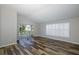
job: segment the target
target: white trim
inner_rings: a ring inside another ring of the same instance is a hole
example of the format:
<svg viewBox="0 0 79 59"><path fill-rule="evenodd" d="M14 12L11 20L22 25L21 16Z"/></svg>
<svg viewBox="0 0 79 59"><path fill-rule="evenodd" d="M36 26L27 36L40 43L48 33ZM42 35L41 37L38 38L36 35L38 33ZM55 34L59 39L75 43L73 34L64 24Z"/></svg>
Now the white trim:
<svg viewBox="0 0 79 59"><path fill-rule="evenodd" d="M0 48L5 47L11 45L18 44L16 43L13 43L9 44L0 46Z"/></svg>

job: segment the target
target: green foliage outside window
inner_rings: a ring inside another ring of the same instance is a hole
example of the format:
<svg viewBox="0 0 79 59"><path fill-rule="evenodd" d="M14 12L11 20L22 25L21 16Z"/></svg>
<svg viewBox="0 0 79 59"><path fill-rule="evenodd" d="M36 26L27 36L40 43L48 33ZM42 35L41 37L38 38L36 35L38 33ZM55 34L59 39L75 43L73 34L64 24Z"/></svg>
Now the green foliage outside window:
<svg viewBox="0 0 79 59"><path fill-rule="evenodd" d="M20 25L18 28L18 33L21 35L31 35L31 25Z"/></svg>

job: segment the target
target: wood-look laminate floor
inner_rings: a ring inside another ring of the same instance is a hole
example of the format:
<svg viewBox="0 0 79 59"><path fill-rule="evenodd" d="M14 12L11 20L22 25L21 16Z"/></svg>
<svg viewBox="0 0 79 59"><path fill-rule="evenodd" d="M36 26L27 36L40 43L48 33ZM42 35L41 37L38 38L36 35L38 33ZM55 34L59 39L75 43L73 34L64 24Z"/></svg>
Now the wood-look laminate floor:
<svg viewBox="0 0 79 59"><path fill-rule="evenodd" d="M30 48L24 48L22 47L18 44L13 45L1 48L0 49L0 55L79 55L79 45L77 45L65 42L61 41L54 40L46 38L41 37L38 37L34 38L34 45L29 47Z"/></svg>

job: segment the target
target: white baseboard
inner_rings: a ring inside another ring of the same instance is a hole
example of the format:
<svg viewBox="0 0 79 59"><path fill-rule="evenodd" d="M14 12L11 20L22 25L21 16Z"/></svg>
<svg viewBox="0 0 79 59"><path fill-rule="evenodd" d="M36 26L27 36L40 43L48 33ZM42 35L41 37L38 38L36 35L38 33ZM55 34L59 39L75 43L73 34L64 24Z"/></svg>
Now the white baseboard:
<svg viewBox="0 0 79 59"><path fill-rule="evenodd" d="M13 43L9 44L0 46L0 48L12 45L16 44L18 43Z"/></svg>

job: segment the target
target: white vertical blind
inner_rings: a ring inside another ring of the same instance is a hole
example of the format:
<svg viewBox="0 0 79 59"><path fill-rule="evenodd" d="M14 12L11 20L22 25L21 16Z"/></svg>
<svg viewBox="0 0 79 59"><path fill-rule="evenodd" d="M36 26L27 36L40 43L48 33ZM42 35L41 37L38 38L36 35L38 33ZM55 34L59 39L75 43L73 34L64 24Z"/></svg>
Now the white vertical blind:
<svg viewBox="0 0 79 59"><path fill-rule="evenodd" d="M68 23L60 23L56 24L47 24L46 27L46 35L58 36L63 37L69 37L69 28L70 24Z"/></svg>

